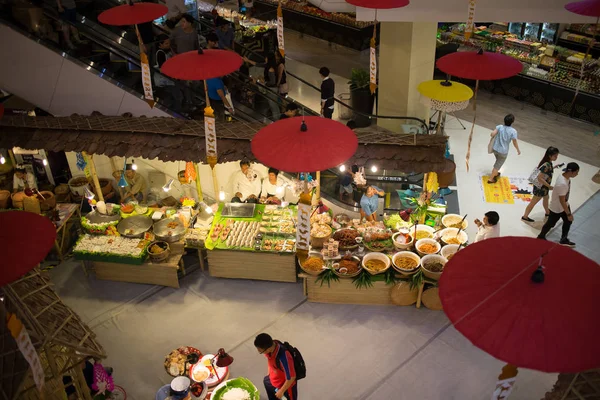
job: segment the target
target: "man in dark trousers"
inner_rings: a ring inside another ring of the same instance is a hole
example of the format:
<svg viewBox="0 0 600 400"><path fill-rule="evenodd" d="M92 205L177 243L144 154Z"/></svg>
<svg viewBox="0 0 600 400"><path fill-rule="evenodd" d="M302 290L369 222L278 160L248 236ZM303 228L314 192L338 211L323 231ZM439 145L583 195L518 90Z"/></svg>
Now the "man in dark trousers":
<svg viewBox="0 0 600 400"><path fill-rule="evenodd" d="M269 375L265 376L264 383L265 388L269 400L280 400L285 396L286 400L298 400L298 392L296 378L296 372L294 366L294 360L291 354L279 341L273 340L271 336L265 333L260 333L255 339L254 344L259 354L263 354L267 358Z"/></svg>
<svg viewBox="0 0 600 400"><path fill-rule="evenodd" d="M331 119L333 114L334 108L335 82L329 76L331 71L326 67L322 67L319 71L322 79L321 88L321 115L326 118Z"/></svg>

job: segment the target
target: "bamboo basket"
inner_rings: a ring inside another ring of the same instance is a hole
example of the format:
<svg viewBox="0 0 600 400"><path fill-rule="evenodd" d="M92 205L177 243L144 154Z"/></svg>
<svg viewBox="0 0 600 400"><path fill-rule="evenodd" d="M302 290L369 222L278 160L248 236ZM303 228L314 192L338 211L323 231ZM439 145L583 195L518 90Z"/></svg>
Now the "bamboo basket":
<svg viewBox="0 0 600 400"><path fill-rule="evenodd" d="M0 209L5 209L9 207L9 203L11 198L11 194L10 191L6 190L0 190Z"/></svg>
<svg viewBox="0 0 600 400"><path fill-rule="evenodd" d="M148 247L148 254L151 261L156 263L161 262L167 259L169 256L171 252L170 247L168 243L164 241L153 241ZM164 250L163 252L156 254L150 252L150 250L154 245L158 245L158 246L163 248Z"/></svg>
<svg viewBox="0 0 600 400"><path fill-rule="evenodd" d="M22 209L24 208L23 201L24 198L27 197L23 191L20 192L12 193L11 198L13 207Z"/></svg>
<svg viewBox="0 0 600 400"><path fill-rule="evenodd" d="M422 303L428 308L432 310L443 310L442 304L439 295L439 287L434 287L424 291L422 294Z"/></svg>
<svg viewBox="0 0 600 400"><path fill-rule="evenodd" d="M22 202L24 211L33 212L31 213L41 214L41 206L40 202L38 198L34 196L25 196Z"/></svg>
<svg viewBox="0 0 600 400"><path fill-rule="evenodd" d="M418 296L418 288L416 287L411 290L409 282L399 282L394 285L390 291L390 295L392 303L396 305L403 306L408 306L416 303Z"/></svg>

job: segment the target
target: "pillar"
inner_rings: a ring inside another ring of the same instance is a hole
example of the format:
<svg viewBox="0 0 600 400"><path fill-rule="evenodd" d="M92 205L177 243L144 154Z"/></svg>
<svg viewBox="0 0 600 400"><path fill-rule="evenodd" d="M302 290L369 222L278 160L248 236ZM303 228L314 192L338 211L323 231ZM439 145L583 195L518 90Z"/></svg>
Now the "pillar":
<svg viewBox="0 0 600 400"><path fill-rule="evenodd" d="M434 70L437 28L437 23L423 22L381 22L378 68L378 114L382 115L415 117L423 119L428 119L428 109L420 102L420 95L417 90L419 83L433 79ZM402 124L407 122L379 119L377 125L395 132L402 132Z"/></svg>

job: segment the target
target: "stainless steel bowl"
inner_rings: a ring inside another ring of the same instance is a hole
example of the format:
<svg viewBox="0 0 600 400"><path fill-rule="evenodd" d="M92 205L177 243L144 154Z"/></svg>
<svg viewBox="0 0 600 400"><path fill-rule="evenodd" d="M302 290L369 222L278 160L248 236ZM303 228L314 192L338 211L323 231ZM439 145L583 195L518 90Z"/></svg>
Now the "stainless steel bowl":
<svg viewBox="0 0 600 400"><path fill-rule="evenodd" d="M132 238L140 238L144 236L144 233L148 231L152 225L152 218L145 216L138 215L126 218L125 218L117 224L117 229L120 234L125 237Z"/></svg>
<svg viewBox="0 0 600 400"><path fill-rule="evenodd" d="M171 243L179 241L186 233L186 229L181 221L177 218L168 218L155 223L153 227L153 231L157 239ZM171 223L175 223L178 225L176 227L170 228L167 226Z"/></svg>

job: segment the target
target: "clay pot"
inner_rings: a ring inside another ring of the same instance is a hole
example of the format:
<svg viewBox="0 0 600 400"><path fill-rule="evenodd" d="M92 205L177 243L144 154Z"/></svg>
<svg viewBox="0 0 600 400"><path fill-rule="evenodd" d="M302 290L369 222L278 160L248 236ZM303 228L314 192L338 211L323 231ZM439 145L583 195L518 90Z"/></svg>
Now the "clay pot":
<svg viewBox="0 0 600 400"><path fill-rule="evenodd" d="M43 199L42 200L38 194L38 198L40 201L40 203L42 211L45 211L56 208L56 198L52 192L48 191L42 191L40 192L46 200Z"/></svg>
<svg viewBox="0 0 600 400"><path fill-rule="evenodd" d="M18 208L23 209L23 200L26 196L24 192L22 190L21 192L17 192L12 194L11 197L12 203L14 208Z"/></svg>
<svg viewBox="0 0 600 400"><path fill-rule="evenodd" d="M103 196L107 197L106 196L111 193L112 189L113 191L111 180L109 179L103 178L99 178L99 182ZM95 194L95 189L94 192Z"/></svg>
<svg viewBox="0 0 600 400"><path fill-rule="evenodd" d="M5 209L9 207L9 203L11 198L11 194L10 191L5 190L1 190L0 193L0 209Z"/></svg>

